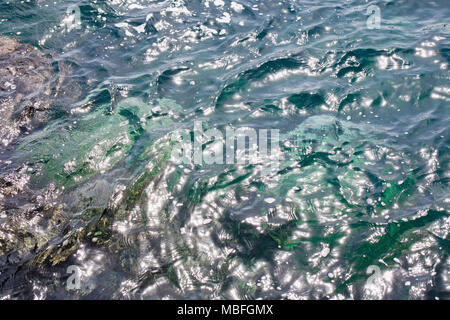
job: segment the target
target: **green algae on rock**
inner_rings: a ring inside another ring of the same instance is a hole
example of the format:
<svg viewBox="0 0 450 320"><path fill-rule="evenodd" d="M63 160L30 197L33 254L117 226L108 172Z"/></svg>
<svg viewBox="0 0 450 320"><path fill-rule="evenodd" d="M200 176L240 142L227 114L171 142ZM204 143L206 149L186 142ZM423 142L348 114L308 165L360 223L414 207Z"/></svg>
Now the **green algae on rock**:
<svg viewBox="0 0 450 320"><path fill-rule="evenodd" d="M17 149L24 155L25 161L34 167L39 168L39 174L30 178L36 183L42 185L52 182L56 183L58 187L71 188L87 180L97 174L102 174L110 170L128 155L140 136L156 128L166 129L173 122L172 118L180 111L181 107L166 99L161 99L156 107L134 98L129 98L118 103L117 109L114 113L107 112L106 106L99 107L93 112L83 117L74 123L68 123L61 121L52 123L40 132L25 138L23 142ZM151 138L144 142L150 147L153 142Z"/></svg>
<svg viewBox="0 0 450 320"><path fill-rule="evenodd" d="M30 264L48 261L54 265L64 260L77 249L81 242L87 234L96 234L102 230L105 236L111 233L105 228L108 224L103 212L90 209L84 214L76 218L72 217L68 220L69 214L60 202L58 190L75 188L96 175L107 172L126 157L140 136L156 128L165 128L172 123L171 117L176 117L181 107L169 99L158 100L158 106L154 107L139 100L131 98L121 101L118 105L117 113L109 114L101 107L74 123L68 124L56 121L40 132L25 137L17 149L22 152L21 160L29 164L32 168L27 165L20 172L21 176L11 174L1 178L0 183L5 186L0 194L2 200L8 197L19 196L27 198L30 193L30 183L44 195L50 184L47 199L40 196L25 201L24 208L11 209L5 205L0 208L5 217L0 226L0 255L15 252L23 260L32 250L36 253ZM166 158L158 160L159 155L149 163L148 176L139 177L128 191L124 201L128 203L141 194L143 189L156 174L165 167L165 163L170 157L171 149L167 149ZM146 140L147 145L141 157L149 161L151 154L155 155L155 149L165 144L162 139ZM38 205L32 206L34 199L41 199ZM12 184L14 177L24 182ZM30 220L25 218L31 214L34 218Z"/></svg>

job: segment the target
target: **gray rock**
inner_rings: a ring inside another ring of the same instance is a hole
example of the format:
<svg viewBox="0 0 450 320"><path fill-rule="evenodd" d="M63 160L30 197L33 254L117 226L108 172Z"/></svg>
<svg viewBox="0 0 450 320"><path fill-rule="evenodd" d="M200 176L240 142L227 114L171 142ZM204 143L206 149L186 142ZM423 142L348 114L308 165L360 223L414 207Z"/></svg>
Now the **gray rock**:
<svg viewBox="0 0 450 320"><path fill-rule="evenodd" d="M41 260L51 256L54 251L58 252L55 262L62 260L68 255L60 255L66 249L57 246L52 242L57 236L68 243L66 247L72 248L71 232L66 233L65 238L61 236L63 228L67 228L67 219L59 200L59 192L54 185L49 185L42 189L35 190L29 186L31 168L18 162L0 160L0 260L14 252L19 262L27 256L36 257ZM55 103L59 94L63 94L61 88L68 73L67 67L62 64L56 63L52 56L41 51L30 45L20 43L13 39L0 36L0 148L10 145L18 138L20 134L28 132L37 126L49 120L51 108ZM57 64L58 72L53 68ZM2 265L0 261L0 274ZM35 252L34 256L29 253ZM72 95L76 97L76 92Z"/></svg>
<svg viewBox="0 0 450 320"><path fill-rule="evenodd" d="M29 131L39 123L41 123L47 119L50 106L61 80L56 74L53 69L51 56L42 52L36 48L30 45L20 43L13 39L5 37L0 37L0 144L6 146L15 140L21 133Z"/></svg>

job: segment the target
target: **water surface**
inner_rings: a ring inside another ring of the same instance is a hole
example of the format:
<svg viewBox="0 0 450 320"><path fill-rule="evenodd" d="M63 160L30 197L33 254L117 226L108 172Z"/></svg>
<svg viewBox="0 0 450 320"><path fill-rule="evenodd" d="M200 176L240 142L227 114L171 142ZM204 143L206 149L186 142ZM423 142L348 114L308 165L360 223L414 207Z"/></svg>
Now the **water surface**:
<svg viewBox="0 0 450 320"><path fill-rule="evenodd" d="M243 1L168 1L0 1L0 34L34 46L52 57L55 77L65 75L47 120L3 145L0 154L0 298L12 299L447 299L450 291L449 238L450 168L449 153L450 51L450 9L447 1L360 1ZM265 163L224 165L180 165L169 159L173 146L169 135L179 129L193 130L195 121L203 121L205 128L231 128L279 129L281 140L281 168L270 175L261 174ZM380 28L368 28L367 8L372 4L381 10ZM67 25L67 13L76 14L79 9L80 25ZM80 275L79 287L71 288L73 272Z"/></svg>

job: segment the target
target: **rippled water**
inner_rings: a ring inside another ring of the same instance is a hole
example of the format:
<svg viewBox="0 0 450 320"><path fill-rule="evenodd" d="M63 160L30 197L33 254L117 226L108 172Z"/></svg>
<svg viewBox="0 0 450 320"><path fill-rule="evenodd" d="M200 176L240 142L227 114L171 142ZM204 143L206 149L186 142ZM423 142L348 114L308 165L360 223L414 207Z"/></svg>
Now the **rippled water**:
<svg viewBox="0 0 450 320"><path fill-rule="evenodd" d="M48 100L49 110L34 124L0 122L5 133L0 156L0 294L1 298L48 299L253 299L260 298L283 299L445 299L450 297L449 230L450 177L448 113L450 98L450 8L447 1L343 1L170 0L38 1L0 1L0 34L34 46L51 59L46 68L52 71L45 82L56 94L46 96L38 85L32 101ZM173 145L169 135L179 129L193 130L195 120L224 132L226 127L280 130L281 164L278 171L261 175L265 163L214 165L179 165L170 158ZM367 9L371 4L380 8L380 28L369 28ZM80 25L67 24L68 13L76 15L79 8ZM0 93L15 89L3 83Z"/></svg>

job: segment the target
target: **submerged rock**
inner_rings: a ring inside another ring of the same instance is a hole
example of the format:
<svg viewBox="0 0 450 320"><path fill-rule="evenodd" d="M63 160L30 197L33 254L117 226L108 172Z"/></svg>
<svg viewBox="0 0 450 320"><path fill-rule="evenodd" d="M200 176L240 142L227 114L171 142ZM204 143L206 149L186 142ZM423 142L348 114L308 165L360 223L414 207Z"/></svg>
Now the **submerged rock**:
<svg viewBox="0 0 450 320"><path fill-rule="evenodd" d="M47 258L53 263L63 260L71 251L73 236L77 238L77 228L68 228L68 220L60 200L60 193L54 184L50 183L37 189L29 184L33 169L14 157L12 161L0 161L0 283L10 276L3 268L7 266L21 265L29 261L40 261ZM62 87L69 69L63 64L55 63L53 57L30 45L20 43L13 39L0 36L0 149L10 145L23 133L28 133L39 125L50 119L50 109L54 104L59 94L63 94ZM76 99L78 92L74 90L71 99ZM69 247L68 253L62 253ZM60 242L65 244L59 246Z"/></svg>
<svg viewBox="0 0 450 320"><path fill-rule="evenodd" d="M98 106L95 110L80 118L76 124L71 124L55 121L47 126L41 131L24 138L17 149L21 156L21 160L33 166L41 174L35 175L31 179L35 185L43 186L54 182L58 188L63 187L67 190L79 185L98 174L102 175L111 170L128 156L133 147L141 140L141 146L144 151L153 145L155 137L151 133L167 127L173 124L180 107L167 99L158 100L156 105L148 104L139 99L129 98L119 102L116 111L111 113L107 112L108 105ZM146 159L145 151L139 158Z"/></svg>
<svg viewBox="0 0 450 320"><path fill-rule="evenodd" d="M53 70L52 61L51 57L30 45L20 43L13 39L5 37L0 37L0 142L3 146L7 146L23 132L26 132L33 128L36 124L42 122L47 118L50 105L60 81Z"/></svg>
<svg viewBox="0 0 450 320"><path fill-rule="evenodd" d="M56 265L66 260L87 239L97 244L108 243L108 235L112 232L106 228L112 224L112 217L127 216L126 207L142 194L144 189L166 164L170 155L170 143L165 135L160 139L155 138L149 133L158 131L171 125L181 107L172 101L165 99L158 100L156 106L145 103L138 99L125 99L119 103L116 111L112 113L105 112L107 106L98 106L96 110L80 118L75 125L68 126L56 120L49 123L42 129L23 138L15 149L14 162L15 169L0 160L0 290L6 290L2 283L13 277L16 269L23 265L33 267L43 263ZM120 163L124 169L127 165L125 159L140 142L136 149L140 152L138 158L145 162L151 160L145 171L117 202L111 205L114 214L107 214L100 198L108 199L106 193L110 192L106 174ZM97 199L85 199L93 195L93 186L100 193ZM158 157L160 147L164 150L163 157ZM2 173L2 165L6 165L7 169Z"/></svg>

